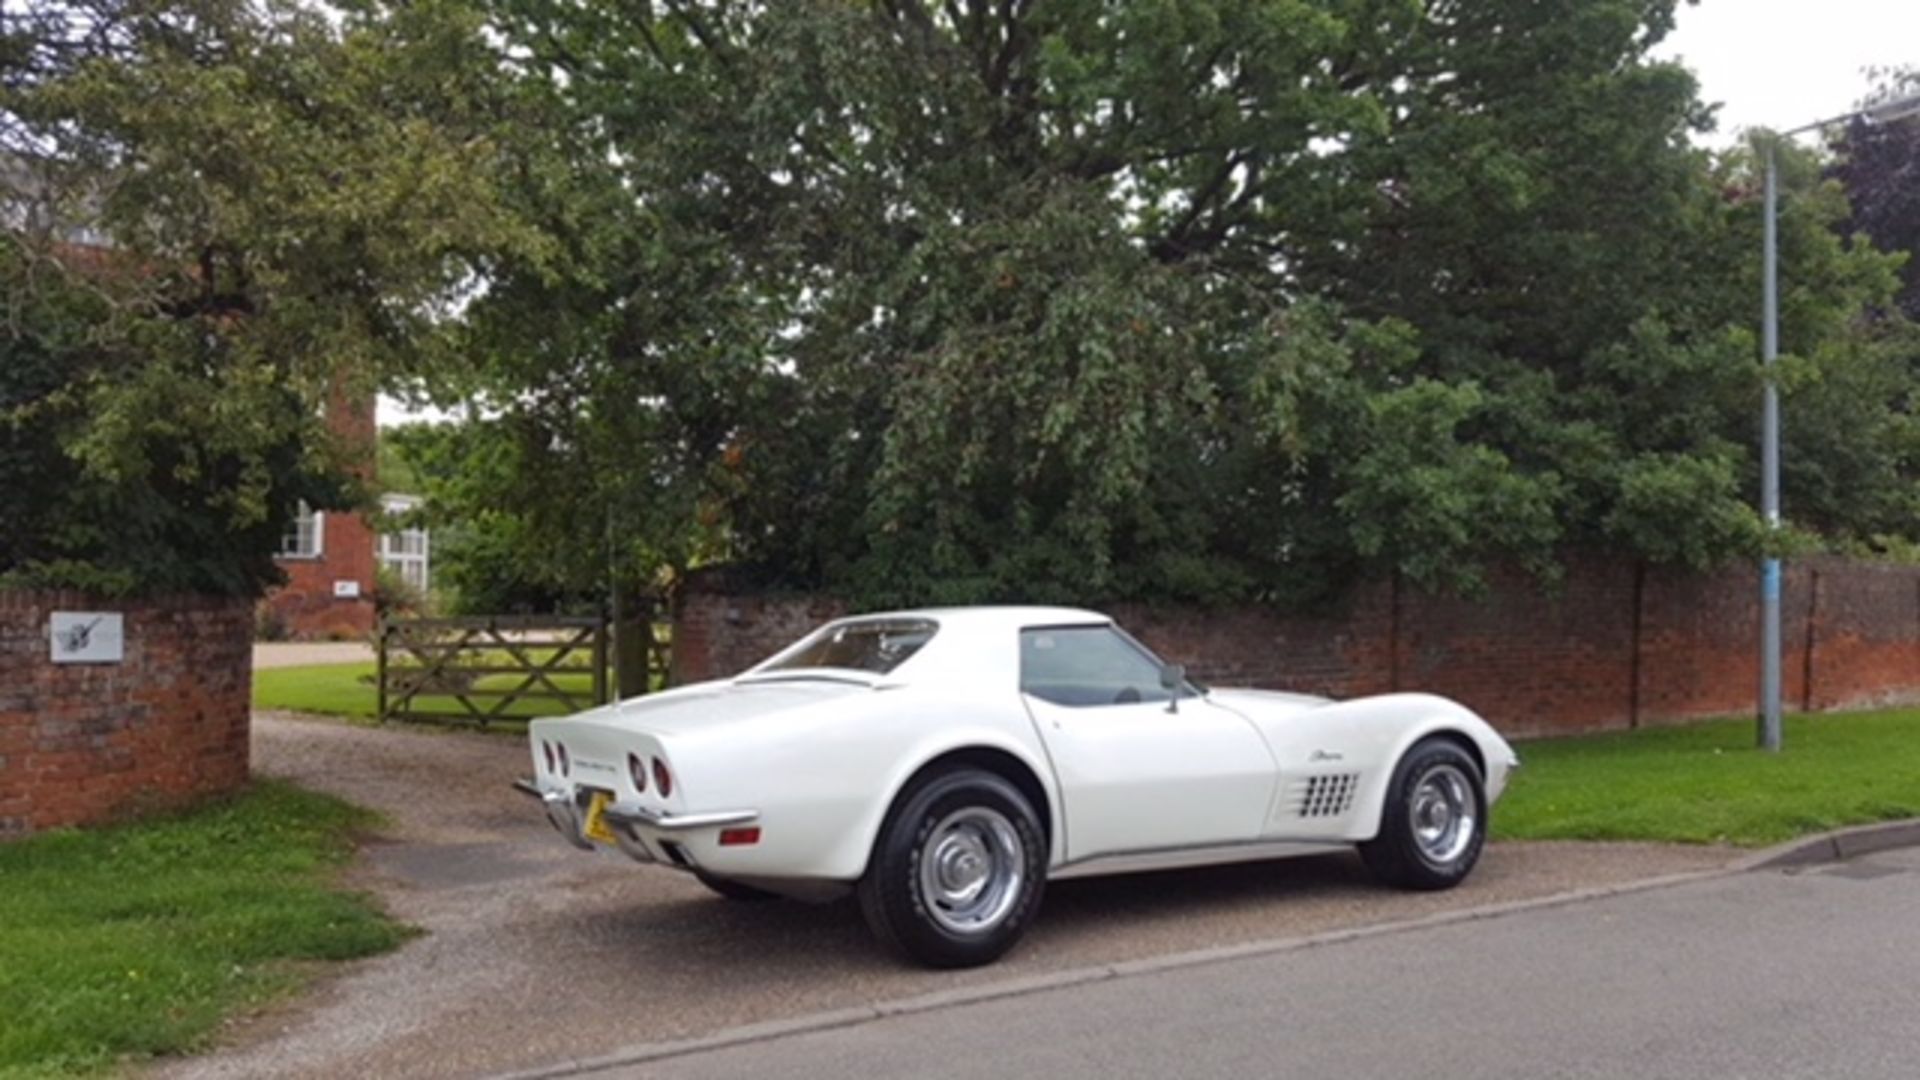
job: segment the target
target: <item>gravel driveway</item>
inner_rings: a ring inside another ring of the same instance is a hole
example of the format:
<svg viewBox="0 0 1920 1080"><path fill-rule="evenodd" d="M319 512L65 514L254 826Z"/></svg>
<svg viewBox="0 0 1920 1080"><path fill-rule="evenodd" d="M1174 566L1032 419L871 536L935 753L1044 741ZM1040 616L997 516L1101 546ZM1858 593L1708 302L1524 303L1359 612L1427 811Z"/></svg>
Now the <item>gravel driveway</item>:
<svg viewBox="0 0 1920 1080"><path fill-rule="evenodd" d="M257 670L302 666L359 663L375 661L376 653L372 645L363 641L342 642L256 642L253 647L253 668Z"/></svg>
<svg viewBox="0 0 1920 1080"><path fill-rule="evenodd" d="M259 715L254 726L255 769L382 810L391 825L366 847L353 881L380 894L395 915L428 931L396 953L351 965L291 1005L238 1025L221 1051L153 1069L165 1077L473 1076L604 1054L629 1045L1053 971L1274 937L1288 937L1719 866L1726 850L1648 845L1509 843L1492 845L1468 883L1446 894L1407 894L1378 889L1350 855L1063 883L1049 888L1042 917L1016 952L988 969L945 974L906 967L877 952L852 904L734 904L714 897L682 874L633 866L612 853L578 853L554 836L534 805L507 785L529 769L523 742L506 736L371 729L281 715Z"/></svg>

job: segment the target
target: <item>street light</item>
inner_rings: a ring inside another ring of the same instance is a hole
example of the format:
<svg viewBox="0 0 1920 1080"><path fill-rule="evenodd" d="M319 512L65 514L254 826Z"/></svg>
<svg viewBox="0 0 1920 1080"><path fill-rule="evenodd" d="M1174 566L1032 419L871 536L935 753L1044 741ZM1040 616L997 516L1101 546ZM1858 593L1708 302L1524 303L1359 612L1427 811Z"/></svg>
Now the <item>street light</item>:
<svg viewBox="0 0 1920 1080"><path fill-rule="evenodd" d="M1778 356L1777 176L1776 139L1765 143L1765 197L1763 255L1763 362L1765 366L1762 447L1762 510L1769 533L1780 527L1779 486L1780 440L1779 402L1773 371ZM1770 553L1764 558L1762 577L1761 710L1757 742L1762 750L1777 752L1782 747L1781 692L1781 560ZM1858 117L1874 124L1885 124L1920 115L1920 93L1900 97L1781 133L1780 138L1787 138Z"/></svg>

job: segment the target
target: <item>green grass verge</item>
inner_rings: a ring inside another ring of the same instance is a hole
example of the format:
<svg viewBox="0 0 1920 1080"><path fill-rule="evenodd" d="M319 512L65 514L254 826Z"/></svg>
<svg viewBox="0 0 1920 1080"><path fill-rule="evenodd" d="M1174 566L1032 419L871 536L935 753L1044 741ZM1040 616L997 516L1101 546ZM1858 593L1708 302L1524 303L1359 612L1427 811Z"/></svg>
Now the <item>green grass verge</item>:
<svg viewBox="0 0 1920 1080"><path fill-rule="evenodd" d="M377 692L373 681L377 666L371 662L317 665L256 670L253 675L253 706L258 709L275 709L368 719L376 716ZM524 719L565 714L576 710L555 699L525 699L514 701L502 714L503 719ZM591 700L591 675L585 671L553 675L553 681L568 693L579 692L582 701ZM413 708L454 714L463 711L458 701L446 695L421 695L413 700ZM476 679L475 689L504 691L518 686L524 677L512 675L488 675ZM497 698L476 697L473 702L483 710L491 709Z"/></svg>
<svg viewBox="0 0 1920 1080"><path fill-rule="evenodd" d="M1848 825L1920 815L1920 710L1787 717L1784 751L1776 755L1757 752L1752 719L1732 719L1695 725L1522 743L1517 747L1524 764L1492 817L1496 839L1648 840L1759 846Z"/></svg>
<svg viewBox="0 0 1920 1080"><path fill-rule="evenodd" d="M59 1076L103 1071L119 1062L196 1049L225 1015L272 999L299 984L307 961L343 960L388 950L411 932L385 917L368 898L333 887L332 872L352 851L351 833L375 822L370 812L283 784L260 782L238 797L185 814L100 830L62 831L0 845L0 1077Z"/></svg>

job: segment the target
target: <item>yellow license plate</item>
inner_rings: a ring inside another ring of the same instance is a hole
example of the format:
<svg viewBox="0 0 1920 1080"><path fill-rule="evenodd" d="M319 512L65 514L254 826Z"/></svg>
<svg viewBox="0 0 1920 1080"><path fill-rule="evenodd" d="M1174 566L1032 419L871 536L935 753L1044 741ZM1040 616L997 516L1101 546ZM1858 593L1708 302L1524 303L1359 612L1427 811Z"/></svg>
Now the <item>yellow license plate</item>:
<svg viewBox="0 0 1920 1080"><path fill-rule="evenodd" d="M594 792L591 797L583 824L583 833L588 839L607 845L617 845L617 839L605 819L605 811L614 798L609 792Z"/></svg>

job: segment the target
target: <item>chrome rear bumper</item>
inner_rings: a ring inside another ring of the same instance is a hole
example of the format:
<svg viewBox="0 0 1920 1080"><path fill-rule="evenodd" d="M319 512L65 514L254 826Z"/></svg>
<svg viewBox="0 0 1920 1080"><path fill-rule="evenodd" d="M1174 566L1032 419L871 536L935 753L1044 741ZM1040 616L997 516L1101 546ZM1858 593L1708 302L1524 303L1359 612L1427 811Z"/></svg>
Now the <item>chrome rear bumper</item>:
<svg viewBox="0 0 1920 1080"><path fill-rule="evenodd" d="M547 818L553 826L570 844L582 850L593 851L595 845L584 834L584 811L575 799L564 792L545 792L540 795Z"/></svg>
<svg viewBox="0 0 1920 1080"><path fill-rule="evenodd" d="M758 820L758 811L744 810L672 815L645 808L626 810L609 807L602 811L621 851L638 862L659 863L691 870L694 861L683 844L647 835L653 832L672 833L698 829L748 824ZM578 849L592 851L599 847L584 834L586 805L591 793L585 788L574 792L544 791L529 777L513 781L515 790L540 800L547 818L560 835Z"/></svg>
<svg viewBox="0 0 1920 1080"><path fill-rule="evenodd" d="M665 831L673 831L751 823L758 818L757 811L746 810L677 815L667 815L642 808L630 811L609 808L604 813L605 820L621 826L637 825Z"/></svg>

